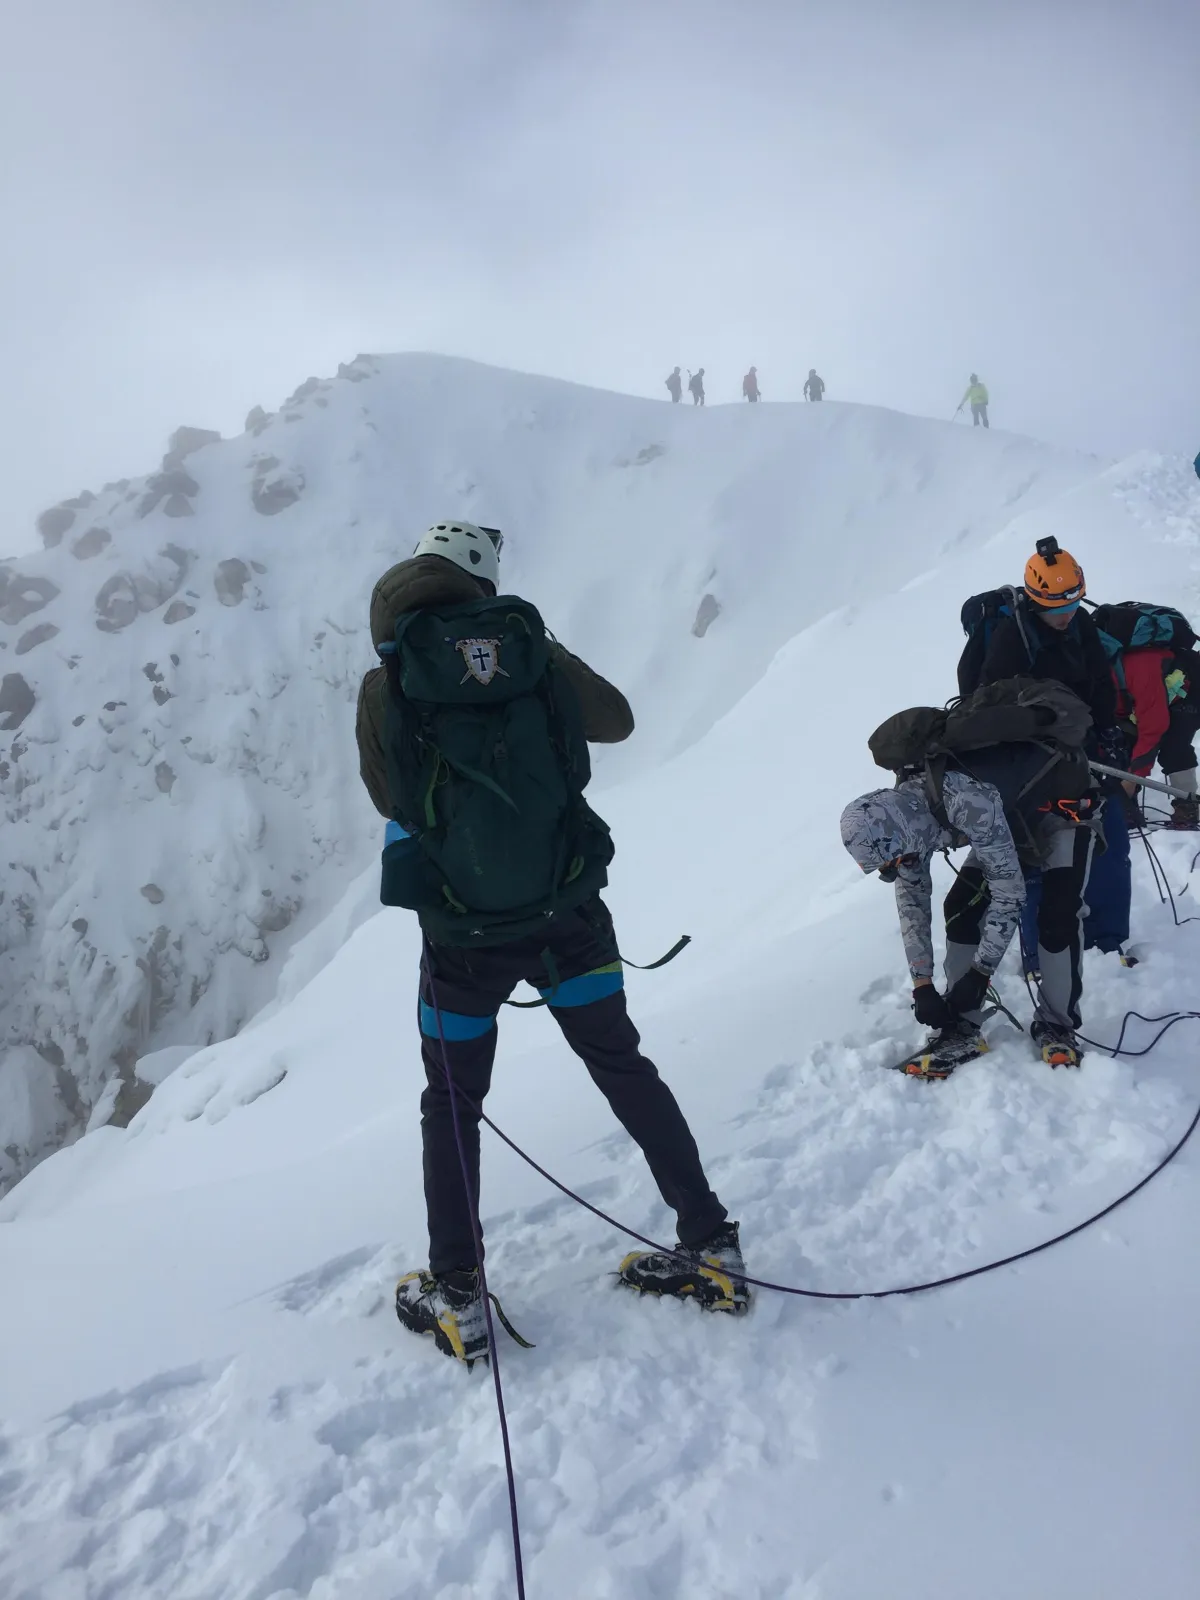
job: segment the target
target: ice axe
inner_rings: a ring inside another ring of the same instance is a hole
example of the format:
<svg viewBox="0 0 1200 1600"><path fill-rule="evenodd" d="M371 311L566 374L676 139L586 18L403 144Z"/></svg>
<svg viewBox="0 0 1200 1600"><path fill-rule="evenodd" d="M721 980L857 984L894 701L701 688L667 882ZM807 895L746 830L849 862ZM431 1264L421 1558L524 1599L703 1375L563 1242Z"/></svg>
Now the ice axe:
<svg viewBox="0 0 1200 1600"><path fill-rule="evenodd" d="M1197 798L1194 794L1165 783L1140 776L1105 764L1088 761L1089 769L1096 774L1115 778L1166 794L1176 799L1191 800Z"/></svg>

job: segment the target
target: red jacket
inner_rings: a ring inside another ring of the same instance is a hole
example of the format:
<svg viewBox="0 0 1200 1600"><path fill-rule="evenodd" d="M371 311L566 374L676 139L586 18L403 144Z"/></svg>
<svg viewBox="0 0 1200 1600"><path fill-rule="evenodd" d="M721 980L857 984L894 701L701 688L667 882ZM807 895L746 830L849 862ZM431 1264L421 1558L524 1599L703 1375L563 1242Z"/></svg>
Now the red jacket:
<svg viewBox="0 0 1200 1600"><path fill-rule="evenodd" d="M757 378L754 373L747 373L743 380L743 393L745 398L757 398L759 392Z"/></svg>
<svg viewBox="0 0 1200 1600"><path fill-rule="evenodd" d="M1129 770L1140 776L1148 776L1152 769L1159 745L1169 726L1170 712L1165 676L1173 669L1172 650L1148 647L1124 653L1123 660L1125 683L1124 693L1118 678L1117 683L1120 715L1127 717L1132 713L1136 715L1137 736Z"/></svg>

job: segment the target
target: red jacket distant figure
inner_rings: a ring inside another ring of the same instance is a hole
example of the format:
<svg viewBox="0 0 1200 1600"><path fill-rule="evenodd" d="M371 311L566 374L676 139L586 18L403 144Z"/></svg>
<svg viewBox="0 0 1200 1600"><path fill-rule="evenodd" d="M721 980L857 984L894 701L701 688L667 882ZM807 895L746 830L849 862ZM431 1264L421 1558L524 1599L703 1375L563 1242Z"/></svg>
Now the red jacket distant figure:
<svg viewBox="0 0 1200 1600"><path fill-rule="evenodd" d="M1123 653L1120 676L1114 671L1120 715L1136 726L1136 737L1128 769L1139 777L1149 777L1156 759L1170 785L1186 792L1186 798L1175 797L1170 827L1194 830L1200 823L1200 803L1197 799L1195 736L1200 726L1200 707L1197 703L1198 686L1193 680L1196 658L1192 652L1178 652L1169 647L1140 647Z"/></svg>
<svg viewBox="0 0 1200 1600"><path fill-rule="evenodd" d="M752 365L743 380L743 397L750 402L759 402L760 394L757 377L757 369Z"/></svg>

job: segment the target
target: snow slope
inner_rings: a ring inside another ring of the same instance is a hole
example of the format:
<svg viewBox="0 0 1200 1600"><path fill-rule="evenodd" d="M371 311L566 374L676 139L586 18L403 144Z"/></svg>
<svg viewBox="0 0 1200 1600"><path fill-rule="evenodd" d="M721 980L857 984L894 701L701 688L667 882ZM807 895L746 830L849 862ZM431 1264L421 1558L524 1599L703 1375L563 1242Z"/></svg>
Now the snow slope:
<svg viewBox="0 0 1200 1600"><path fill-rule="evenodd" d="M542 395L542 475L569 480L591 458L611 544L577 538L543 479L496 446L522 512L478 504L514 529L512 584L542 602L557 632L632 689L641 730L596 783L619 846L610 898L629 958L648 961L685 928L696 942L672 967L628 979L633 1013L692 1121L719 1191L740 1218L752 1272L826 1290L886 1287L958 1269L1033 1243L1089 1214L1145 1173L1185 1128L1200 1090L1187 1023L1141 1061L1089 1057L1080 1075L1050 1074L1002 1027L992 1055L934 1087L883 1070L915 1038L890 894L856 874L836 840L843 801L876 781L864 737L886 711L950 692L961 597L1016 573L1036 536L1053 531L1084 561L1093 594L1162 596L1200 614L1200 500L1183 464L1146 456L1107 470L1030 445L842 407L678 413L475 369L404 360L345 392L454 383L464 415L472 394ZM375 828L345 796L361 855L327 877L343 898L297 945L276 1000L240 1033L175 1065L128 1128L102 1127L41 1164L0 1203L0 1416L0 1595L6 1600L460 1599L514 1594L492 1387L401 1332L387 1305L394 1272L423 1260L416 1035L393 1025L414 985L417 936L403 913L369 914ZM537 1350L502 1349L531 1596L857 1600L1183 1600L1196 1592L1199 1395L1192 1356L1200 1153L1189 1148L1146 1192L1095 1230L1018 1268L916 1299L825 1304L766 1295L736 1324L608 1289L623 1242L484 1135L484 1209L494 1288ZM490 1113L553 1171L632 1226L662 1236L669 1227L650 1179L543 1012L505 1016ZM1139 864L1134 933L1146 959L1134 970L1089 957L1086 1014L1092 1036L1111 1039L1127 1007L1150 1013L1200 1004L1198 924L1176 930ZM610 464L638 441L633 415L669 453L636 470ZM714 504L768 476L746 524L723 523ZM1194 847L1184 836L1159 841L1174 889L1188 881ZM689 626L705 591L723 608L702 639ZM676 469L680 509L650 475ZM1027 1015L1018 978L1004 973L1006 1000ZM707 512L689 474L710 475ZM373 563L388 544L381 508Z"/></svg>
<svg viewBox="0 0 1200 1600"><path fill-rule="evenodd" d="M842 605L891 594L919 559L984 543L1020 509L1038 505L1094 472L1094 462L999 434L982 453L967 431L857 406L714 408L708 415L433 357L360 358L327 384L310 379L275 415L251 414L248 433L224 444L183 437L157 474L52 508L40 521L50 549L0 566L0 777L7 847L0 865L0 1041L0 1187L89 1121L128 1120L164 1062L137 1071L139 1058L227 1038L276 993L282 963L372 859L376 820L357 780L351 712L359 675L372 660L364 613L372 582L433 517L454 511L508 528L507 577L543 607L552 627L626 686L642 718L636 746L603 756L601 782L649 767L692 743L755 684L782 643ZM698 642L691 631L707 595L725 620Z"/></svg>

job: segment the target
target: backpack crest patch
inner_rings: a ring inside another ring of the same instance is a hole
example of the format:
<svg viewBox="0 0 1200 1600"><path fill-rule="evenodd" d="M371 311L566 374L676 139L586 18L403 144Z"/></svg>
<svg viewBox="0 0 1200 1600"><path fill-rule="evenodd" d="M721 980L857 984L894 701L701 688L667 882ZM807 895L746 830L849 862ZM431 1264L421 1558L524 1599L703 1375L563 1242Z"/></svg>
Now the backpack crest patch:
<svg viewBox="0 0 1200 1600"><path fill-rule="evenodd" d="M496 639L471 638L457 641L456 648L462 654L467 670L460 682L464 683L473 678L482 685L487 686L497 675L504 677L510 676L500 665L499 659L500 641Z"/></svg>

